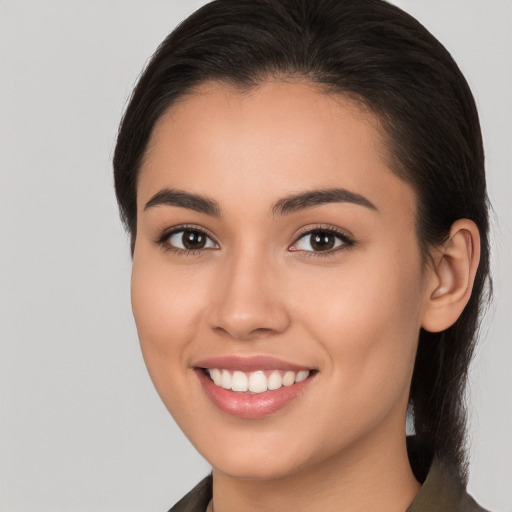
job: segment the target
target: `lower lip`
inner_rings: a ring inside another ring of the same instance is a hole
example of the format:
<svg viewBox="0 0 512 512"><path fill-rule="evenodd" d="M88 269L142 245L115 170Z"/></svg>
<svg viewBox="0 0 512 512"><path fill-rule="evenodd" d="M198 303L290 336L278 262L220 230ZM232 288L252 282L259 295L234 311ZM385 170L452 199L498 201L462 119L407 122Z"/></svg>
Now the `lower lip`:
<svg viewBox="0 0 512 512"><path fill-rule="evenodd" d="M284 408L302 394L312 379L312 375L303 381L294 384L290 386L283 386L278 389L255 394L239 392L228 390L214 384L212 380L208 378L202 369L197 369L196 372L204 391L211 401L222 411L233 416L246 419L258 419L272 414Z"/></svg>

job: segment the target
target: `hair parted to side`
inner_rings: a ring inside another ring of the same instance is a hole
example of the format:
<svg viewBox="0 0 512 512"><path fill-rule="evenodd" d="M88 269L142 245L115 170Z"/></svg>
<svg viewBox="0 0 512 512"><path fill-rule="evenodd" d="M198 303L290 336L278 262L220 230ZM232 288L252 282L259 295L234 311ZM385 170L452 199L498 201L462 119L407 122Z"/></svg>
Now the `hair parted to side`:
<svg viewBox="0 0 512 512"><path fill-rule="evenodd" d="M417 440L422 454L423 468L416 468L418 478L423 477L433 456L437 455L457 465L462 476L466 478L465 433L466 421L464 395L468 369L476 342L481 310L486 303L486 283L489 271L488 212L481 133L475 103L466 81L448 51L414 18L383 0L216 0L201 8L179 25L157 49L135 88L121 124L114 156L115 187L122 219L131 236L133 252L136 235L136 187L139 168L156 122L173 103L202 83L216 81L243 89L255 87L269 79L306 79L323 87L328 91L351 96L375 113L384 128L393 171L415 190L418 200L417 228L419 241L428 264L428 249L445 241L453 222L461 218L471 219L478 225L481 238L481 259L470 300L457 322L442 333L431 333L421 330L410 394Z"/></svg>

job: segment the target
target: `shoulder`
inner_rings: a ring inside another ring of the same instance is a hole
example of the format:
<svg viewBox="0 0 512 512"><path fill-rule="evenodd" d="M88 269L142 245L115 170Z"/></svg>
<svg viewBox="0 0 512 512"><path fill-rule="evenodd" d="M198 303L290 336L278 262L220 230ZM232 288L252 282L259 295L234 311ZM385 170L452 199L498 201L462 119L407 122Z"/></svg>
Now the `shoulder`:
<svg viewBox="0 0 512 512"><path fill-rule="evenodd" d="M212 476L210 475L205 478L169 510L169 512L205 512L212 495Z"/></svg>
<svg viewBox="0 0 512 512"><path fill-rule="evenodd" d="M464 486L455 467L439 459L435 459L432 464L420 491L411 505L406 512L488 512L477 503L467 492Z"/></svg>

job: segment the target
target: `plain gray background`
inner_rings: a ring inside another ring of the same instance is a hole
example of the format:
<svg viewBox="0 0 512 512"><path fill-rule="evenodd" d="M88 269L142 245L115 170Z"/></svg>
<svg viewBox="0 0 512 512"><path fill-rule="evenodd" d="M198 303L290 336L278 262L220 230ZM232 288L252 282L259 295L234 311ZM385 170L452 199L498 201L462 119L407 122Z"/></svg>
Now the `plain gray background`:
<svg viewBox="0 0 512 512"><path fill-rule="evenodd" d="M116 130L125 102L144 63L165 35L183 18L204 2L197 0L0 0L0 269L0 362L0 486L1 512L165 511L209 470L178 430L153 389L142 362L129 302L129 245L120 225L112 187L111 158ZM489 189L497 220L493 222L495 302L483 329L488 333L479 349L471 373L471 476L469 489L481 504L498 512L512 512L512 342L512 234L511 160L512 126L512 1L504 0L396 0L397 4L417 17L447 46L468 78L479 105L487 154Z"/></svg>

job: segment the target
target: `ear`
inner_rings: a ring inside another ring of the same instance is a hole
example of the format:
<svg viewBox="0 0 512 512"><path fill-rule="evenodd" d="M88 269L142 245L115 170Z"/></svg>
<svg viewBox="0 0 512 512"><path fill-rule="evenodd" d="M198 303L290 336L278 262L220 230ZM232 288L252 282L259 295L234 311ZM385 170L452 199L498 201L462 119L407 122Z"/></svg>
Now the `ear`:
<svg viewBox="0 0 512 512"><path fill-rule="evenodd" d="M470 297L480 257L480 241L479 230L473 221L466 219L459 219L452 226L448 240L441 246L435 249L433 255L434 264L429 270L429 275L427 280L426 295L422 318L422 327L426 330L432 332L440 332L453 325L462 312Z"/></svg>

